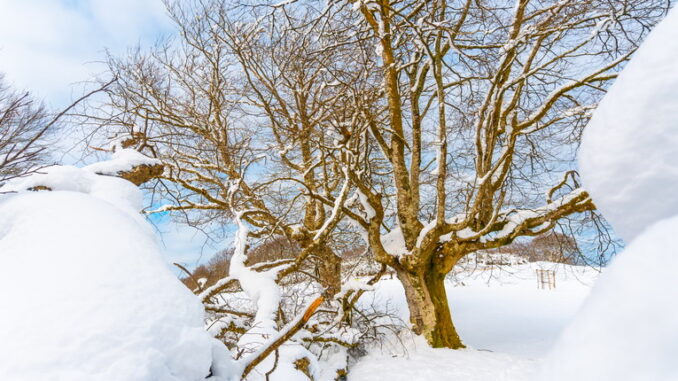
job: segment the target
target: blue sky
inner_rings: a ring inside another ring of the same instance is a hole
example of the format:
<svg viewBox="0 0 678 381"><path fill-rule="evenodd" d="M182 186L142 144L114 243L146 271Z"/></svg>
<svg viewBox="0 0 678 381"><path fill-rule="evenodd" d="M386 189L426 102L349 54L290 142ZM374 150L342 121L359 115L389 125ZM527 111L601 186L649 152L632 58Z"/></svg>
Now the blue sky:
<svg viewBox="0 0 678 381"><path fill-rule="evenodd" d="M107 50L120 55L135 44L150 45L164 35L172 32L172 25L166 14L161 0L0 0L0 70L14 87L30 91L55 108L69 104L72 98L82 93L84 82L101 71L103 67L99 62ZM171 222L168 216L158 216L152 219L159 232L167 259L192 266L209 258L224 243L206 244L206 236L202 232Z"/></svg>

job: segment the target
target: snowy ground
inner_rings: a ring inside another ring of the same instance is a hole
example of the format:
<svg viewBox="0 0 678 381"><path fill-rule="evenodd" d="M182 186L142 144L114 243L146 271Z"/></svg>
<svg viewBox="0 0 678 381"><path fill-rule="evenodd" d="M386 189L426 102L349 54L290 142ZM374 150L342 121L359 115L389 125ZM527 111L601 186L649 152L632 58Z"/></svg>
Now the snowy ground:
<svg viewBox="0 0 678 381"><path fill-rule="evenodd" d="M349 381L387 380L392 381L437 380L492 381L531 380L535 378L542 358L554 344L559 334L575 313L588 292L598 273L592 269L543 263L533 263L508 267L503 270L476 270L472 274L464 273L457 275L457 281L448 281L447 288L454 320L461 336L468 349L458 351L428 348L425 343L411 338L403 338L401 343L389 345L371 351L369 355L359 360L349 371ZM378 303L387 302L407 321L407 313L402 288L397 280L386 280L379 283L375 294L371 297ZM538 290L535 269L539 268L556 270L556 288L552 290Z"/></svg>

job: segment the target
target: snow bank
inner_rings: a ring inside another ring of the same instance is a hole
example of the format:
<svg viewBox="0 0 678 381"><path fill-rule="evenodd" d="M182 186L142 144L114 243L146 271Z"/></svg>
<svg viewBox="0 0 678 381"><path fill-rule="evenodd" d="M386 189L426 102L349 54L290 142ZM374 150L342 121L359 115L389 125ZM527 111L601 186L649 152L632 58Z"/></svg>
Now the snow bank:
<svg viewBox="0 0 678 381"><path fill-rule="evenodd" d="M229 352L203 329L203 306L173 275L162 259L152 229L138 213L141 197L139 190L123 179L95 175L88 170L71 167L50 167L41 174L18 180L2 188L0 192L20 191L0 199L0 307L0 379L18 381L29 380L110 381L115 380L138 381L182 381L205 380L211 372L225 376L230 372ZM44 185L54 191L25 192L21 189Z"/></svg>
<svg viewBox="0 0 678 381"><path fill-rule="evenodd" d="M678 249L675 244L675 236L678 231L678 199L675 193L678 183L678 72L675 67L678 56L678 10L672 10L664 21L657 26L637 52L601 104L584 135L579 159L585 187L591 192L594 201L615 229L629 244L600 278L583 307L563 334L544 366L540 379L557 381L644 380L662 381L678 380L678 324L675 319L678 314L678 282L675 277L675 270L678 266Z"/></svg>
<svg viewBox="0 0 678 381"><path fill-rule="evenodd" d="M678 283L675 278L675 270L678 266L678 248L675 244L675 235L678 230L678 217L656 223L635 239L601 276L581 310L564 333L545 365L541 379L556 381L590 381L613 380L640 381L649 380L660 381L678 380L678 325L676 321L678 306L676 299L678 292Z"/></svg>
<svg viewBox="0 0 678 381"><path fill-rule="evenodd" d="M601 103L585 130L579 154L579 162L584 185L603 214L622 238L629 242L645 228L654 222L678 214L678 198L675 191L678 187L678 74L675 63L678 59L678 10L673 10L655 29L641 46Z"/></svg>

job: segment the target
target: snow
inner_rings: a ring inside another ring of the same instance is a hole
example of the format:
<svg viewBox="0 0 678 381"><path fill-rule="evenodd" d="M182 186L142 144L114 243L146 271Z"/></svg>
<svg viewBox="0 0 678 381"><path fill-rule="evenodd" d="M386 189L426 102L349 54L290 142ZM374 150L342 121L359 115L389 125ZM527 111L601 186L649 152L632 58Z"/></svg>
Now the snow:
<svg viewBox="0 0 678 381"><path fill-rule="evenodd" d="M468 227L456 232L457 237L461 238L462 239L467 239L479 234L472 229ZM445 242L445 238L441 238L441 242Z"/></svg>
<svg viewBox="0 0 678 381"><path fill-rule="evenodd" d="M126 172L130 171L136 167L142 165L152 166L162 164L158 159L150 158L133 149L117 149L112 155L111 160L103 161L92 164L83 168L97 174L114 176L122 172Z"/></svg>
<svg viewBox="0 0 678 381"><path fill-rule="evenodd" d="M418 234L417 240L415 245L418 249L421 245L429 232L436 227L437 221L438 220L434 219L425 224L422 228L419 235Z"/></svg>
<svg viewBox="0 0 678 381"><path fill-rule="evenodd" d="M162 259L152 227L138 214L141 198L140 191L130 183L118 178L94 175L90 170L71 167L51 167L38 174L11 182L0 190L16 192L3 195L0 201L0 255L3 265L0 269L0 303L0 379L17 381L42 380L97 381L123 380L130 381L183 381L206 380L211 371L223 381L232 373L229 351L204 329L204 310L198 299L178 281ZM38 185L49 186L53 191L26 192L22 190Z"/></svg>
<svg viewBox="0 0 678 381"><path fill-rule="evenodd" d="M295 367L295 361L305 358L309 360L309 372L314 379L320 372L315 356L311 353L303 346L294 342L289 341L282 345L278 349L278 359L276 364L275 356L269 356L248 375L244 380L251 381L308 381L309 378L301 371ZM302 315L298 316L279 331L266 326L260 327L255 326L242 336L238 344L239 349L250 353L242 360L248 363L263 352L266 347L280 338L304 316ZM265 375L272 370L271 375Z"/></svg>
<svg viewBox="0 0 678 381"><path fill-rule="evenodd" d="M345 202L348 194L349 188L349 183L347 170L348 169L344 168L345 179L339 194L335 201L330 215L316 233L314 237L314 241L320 239L324 235L328 234L330 226L335 223L340 213L341 209Z"/></svg>
<svg viewBox="0 0 678 381"><path fill-rule="evenodd" d="M380 236L381 243L385 251L390 255L398 257L400 256L407 255L409 252L406 247L405 240L400 227L395 227L389 232L385 234Z"/></svg>
<svg viewBox="0 0 678 381"><path fill-rule="evenodd" d="M247 258L245 253L247 244L248 228L242 220L240 215L237 215L234 220L238 227L238 231L235 237L234 252L230 262L229 271L229 277L238 280L243 290L247 295L257 306L257 311L254 324L259 326L258 329L269 330L275 330L275 319L280 301L280 290L275 281L276 272L269 271L263 272L258 272L249 268L245 264Z"/></svg>
<svg viewBox="0 0 678 381"><path fill-rule="evenodd" d="M97 175L87 169L70 166L49 166L30 176L13 179L0 188L0 193L18 193L41 187L46 187L53 191L67 191L88 194L95 198L107 201L132 215L136 216L142 208L143 197L138 188L128 181L114 177Z"/></svg>
<svg viewBox="0 0 678 381"><path fill-rule="evenodd" d="M532 377L534 371L532 362L528 360L518 359L508 355L469 349L460 350L440 349L430 349L424 340L416 340L412 343L408 343L407 352L395 352L387 357L381 354L370 354L351 370L348 377L349 381L378 381L387 380L391 381L436 380L489 381L504 380L526 380Z"/></svg>
<svg viewBox="0 0 678 381"><path fill-rule="evenodd" d="M601 103L584 134L579 158L583 181L595 202L618 234L628 242L627 248L615 258L596 284L582 308L564 332L542 368L539 379L558 381L641 380L669 381L678 379L678 325L676 319L678 308L675 297L678 292L675 270L678 266L678 249L675 244L675 235L678 230L678 199L674 196L678 183L678 74L674 66L678 55L678 10L672 10L647 38Z"/></svg>
<svg viewBox="0 0 678 381"><path fill-rule="evenodd" d="M495 239L508 236L515 231L515 229L526 221L533 218L537 218L557 209L571 201L582 194L585 190L578 188L544 206L538 208L532 209L514 210L508 213L503 217L507 223L502 228L502 229L493 235L493 239ZM548 221L544 224L536 227L532 231L538 231L548 225Z"/></svg>
<svg viewBox="0 0 678 381"><path fill-rule="evenodd" d="M542 360L557 340L559 334L578 310L598 274L595 269L542 262L514 266L490 267L481 270L470 268L461 270L445 282L454 322L467 349L462 350L432 349L418 337L408 334L385 343L380 347L371 349L367 356L359 359L349 368L348 381L388 380L392 381L435 380L492 381L498 380L513 381L531 381L537 375ZM388 306L402 321L409 321L403 288L397 279L378 281L373 292L368 292L363 296L362 303ZM552 290L541 290L537 288L536 269L550 269L556 272L557 288Z"/></svg>
<svg viewBox="0 0 678 381"><path fill-rule="evenodd" d="M286 330L277 328L274 321L280 298L275 271L257 272L245 267L247 227L236 217L239 226L229 279L238 279L245 293L257 307L253 325L237 344L240 360L231 360L233 355L204 329L204 310L198 299L177 281L160 256L153 231L138 212L141 200L138 188L120 178L96 175L88 168L51 167L39 174L9 182L0 192L8 192L0 200L0 256L3 260L0 288L18 292L0 294L0 304L12 307L0 316L0 378L21 381L45 379L45 373L54 379L80 380L185 381L212 379L222 381L241 371L246 363ZM455 322L468 349L457 351L431 349L413 336L401 338L403 345L385 344L382 349L372 348L367 356L350 365L349 380L390 379L394 381L415 379L528 380L536 374L543 354L547 352L588 291L595 272L590 269L543 263L519 264L502 253L467 264L470 268L454 274L446 284ZM321 362L301 344L299 336L279 348L276 370L267 376L277 360L271 355L248 375L247 380L308 380L307 376L294 367L295 359L308 358L310 375L319 380L331 380L347 359L345 351L328 354ZM366 278L349 279L341 290L367 290L360 303L374 303L394 309L399 319L408 322L408 311L402 287L397 279L383 280L372 287L365 284ZM534 270L547 267L557 270L557 290L538 290ZM386 249L396 254L405 247L398 227L382 238ZM335 333L338 338L352 343L358 331L346 330ZM512 264L503 272L490 264L499 260ZM52 191L26 192L38 186L48 186Z"/></svg>
<svg viewBox="0 0 678 381"><path fill-rule="evenodd" d="M369 203L366 195L358 189L357 188L356 193L358 196L359 201L364 211L365 220L369 222L373 218L376 216L376 212Z"/></svg>
<svg viewBox="0 0 678 381"><path fill-rule="evenodd" d="M673 10L650 34L623 71L601 103L589 124L584 130L583 139L579 154L579 166L585 188L591 193L592 199L615 230L628 243L645 228L654 222L678 214L678 198L675 193L678 183L678 73L675 66L678 55L678 10Z"/></svg>
<svg viewBox="0 0 678 381"><path fill-rule="evenodd" d="M373 286L368 284L368 281L365 279L354 278L348 280L344 282L340 291L334 297L335 299L340 300L349 292L351 291L353 292L362 290L365 291L370 291L375 290Z"/></svg>
<svg viewBox="0 0 678 381"><path fill-rule="evenodd" d="M546 364L541 378L555 381L642 380L666 381L678 379L678 323L676 325L678 284L675 277L675 270L678 266L678 249L675 244L675 235L678 230L678 216L656 223L639 236L616 258L593 288L591 294L572 323L565 331Z"/></svg>
<svg viewBox="0 0 678 381"><path fill-rule="evenodd" d="M252 327L241 337L237 344L237 350L247 354L242 360L236 363L237 367L242 368L287 331L285 327L281 330L277 331L276 317L280 303L281 296L279 287L275 280L278 270L258 271L253 270L245 265L247 240L249 230L246 224L241 220L241 214L236 214L234 221L238 228L234 243L234 253L231 259L229 271L229 277L238 280L243 290L250 300L256 304L257 310ZM319 374L316 357L300 344L293 342L288 342L277 350L278 360L273 356L269 356L252 370L246 379L250 381L266 380L271 381L307 381L308 377L293 366L296 360L305 358L310 361L309 372L313 375ZM276 367L270 375L265 375ZM287 326L293 326L293 322Z"/></svg>

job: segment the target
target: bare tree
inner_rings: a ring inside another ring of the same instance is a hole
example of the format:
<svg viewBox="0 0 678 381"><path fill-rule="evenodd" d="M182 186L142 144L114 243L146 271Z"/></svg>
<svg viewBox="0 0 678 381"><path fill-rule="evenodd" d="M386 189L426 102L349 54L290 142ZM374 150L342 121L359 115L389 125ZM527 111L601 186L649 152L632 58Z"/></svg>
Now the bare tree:
<svg viewBox="0 0 678 381"><path fill-rule="evenodd" d="M28 92L20 93L12 90L4 81L3 75L0 74L0 185L5 181L25 174L47 159L47 147L45 141L53 125L49 123L47 112L42 104L38 103Z"/></svg>
<svg viewBox="0 0 678 381"><path fill-rule="evenodd" d="M496 249L492 249L487 252L492 253L507 253L522 257L531 262L535 262L542 261L575 265L586 263L583 259L581 250L578 246L577 241L572 237L553 230L535 237L529 241L523 242L514 242L506 246Z"/></svg>
<svg viewBox="0 0 678 381"><path fill-rule="evenodd" d="M580 132L603 93L651 26L666 12L666 1L541 1L517 0L511 6L502 2L454 1L352 1L352 14L362 19L364 33L371 35L380 64L382 98L375 104L362 106L362 122L352 135L365 137L366 144L378 147L361 170L348 171L360 195L361 206L346 212L365 229L369 246L378 261L393 268L404 286L414 332L422 334L433 347L464 347L452 322L443 279L461 258L476 251L501 247L522 236L536 236L551 230L560 219L596 209L587 192L579 187L573 167L573 155Z"/></svg>
<svg viewBox="0 0 678 381"><path fill-rule="evenodd" d="M235 255L230 259L229 272L203 289L198 283L197 288L219 338L229 336L228 343L236 346L238 335L256 327L285 326L308 300L323 300L322 317L313 317L322 329L308 336L322 345L332 344L331 331L337 326L335 317L354 304L337 303L334 298L341 290L341 265L334 234L343 218L342 206L350 197L351 183L341 158L351 154L347 139L336 132L358 115L353 97L368 94L363 88L374 88L362 65L347 67L345 63L365 55L360 44L343 44L335 38L342 35L342 25L333 23L314 36L307 34L321 14L312 8L293 13L282 7L266 7L247 13L249 8L227 8L228 2L195 1L167 5L180 33L177 39L168 41L149 51L133 50L127 58L108 56L110 76L118 80L107 89L105 101L94 108L90 105L84 113L88 122L96 124L125 144L160 160L166 169L151 189L165 204L147 212L172 212L194 226L203 226L213 222L238 225ZM270 297L275 306L259 305L255 298L255 311L229 306L224 294L242 290L252 292L251 279L261 279L260 295L273 295L268 292L272 278L279 288L292 276L306 276L313 291L320 288L322 299L310 294L293 303ZM279 240L289 242L281 259L256 263L257 250ZM310 315L298 321L307 322Z"/></svg>
<svg viewBox="0 0 678 381"><path fill-rule="evenodd" d="M326 86L339 75L334 69L334 79L329 79L325 66L332 64L339 49L320 49L301 37L301 32L289 33L270 18L260 18L256 26L240 27L227 19L226 10L216 2L195 8L170 6L170 12L181 32L180 41L171 41L149 53L134 51L129 59L122 60L111 56L108 61L111 74L119 80L107 92L109 101L97 111L88 111L88 118L125 134L124 143L161 160L166 169L155 189L160 196L174 201L151 212L181 212L189 224L197 226L216 220L227 221L235 210L244 211L241 217L254 228L249 234L252 238L263 239L281 236L297 243L302 250L296 264L316 258L321 282L331 296L340 289L340 260L329 245L329 233L341 219L340 213L332 211L332 206L347 197L349 181L342 170L324 157L341 153L339 148L327 146L322 124L341 117L338 104L346 102L340 85ZM304 196L308 191L322 193L329 205ZM264 29L269 35L266 44L256 45L257 40ZM232 185L237 184L238 191L231 205ZM247 170L258 174L248 178ZM299 62L306 55L308 62Z"/></svg>
<svg viewBox="0 0 678 381"><path fill-rule="evenodd" d="M362 0L319 3L300 0L274 4L263 0L234 4L218 0L169 5L181 33L176 46L169 44L149 54L134 53L130 60L109 59L111 72L121 80L110 92L103 122L139 136L139 149L149 149L169 167L159 188L175 202L159 210L182 211L194 223L235 216L251 240L277 235L298 243L300 250L278 275L286 276L315 256L320 259L322 285L333 294L339 289L338 260L333 245L343 218L363 232L368 247L378 262L393 269L404 286L414 330L435 347L464 347L452 322L443 279L461 258L476 251L504 247L519 237L546 234L561 220L590 212L596 208L578 182L573 159L579 136L602 95L649 29L663 16L669 3L664 1L596 0L518 0L511 4L468 0Z"/></svg>
<svg viewBox="0 0 678 381"><path fill-rule="evenodd" d="M57 113L53 114L47 111L43 104L37 101L27 92L18 92L11 89L4 81L4 76L0 73L0 185L7 181L27 174L37 170L49 160L49 148L52 143L49 139L61 120L75 107L90 96L101 91L111 84L114 80L105 83L100 87L85 94Z"/></svg>

